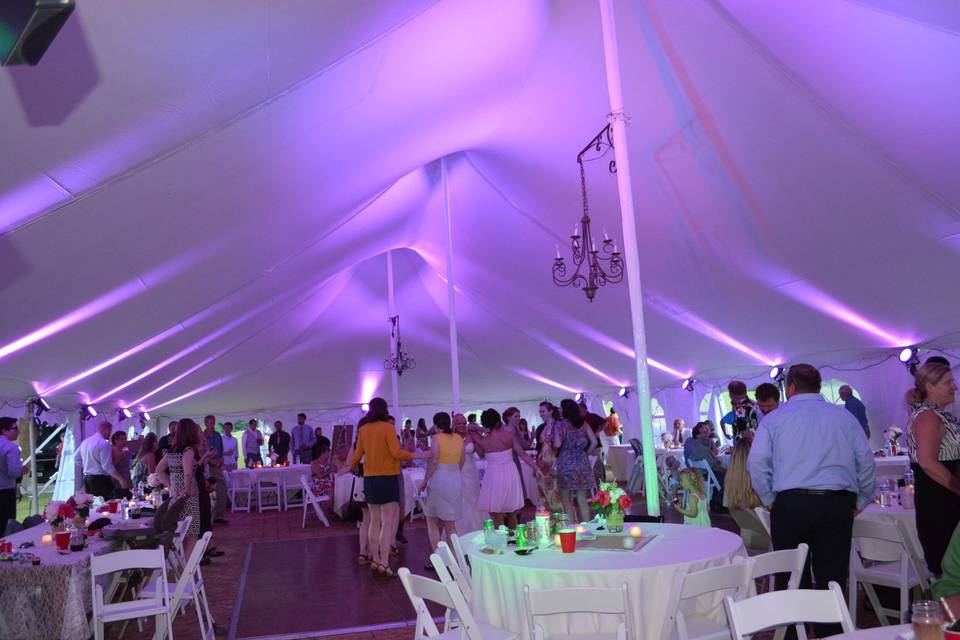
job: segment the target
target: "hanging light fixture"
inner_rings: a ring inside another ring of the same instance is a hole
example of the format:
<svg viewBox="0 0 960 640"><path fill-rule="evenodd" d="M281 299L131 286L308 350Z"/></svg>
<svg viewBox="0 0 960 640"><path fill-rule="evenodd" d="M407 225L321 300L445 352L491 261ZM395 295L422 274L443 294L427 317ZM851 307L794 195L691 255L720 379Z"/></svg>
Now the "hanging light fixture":
<svg viewBox="0 0 960 640"><path fill-rule="evenodd" d="M681 384L681 389L689 392L693 392L696 381L694 378L686 378Z"/></svg>
<svg viewBox="0 0 960 640"><path fill-rule="evenodd" d="M785 367L781 365L777 365L772 367L769 373L770 379L777 383L781 383L785 380L786 372Z"/></svg>
<svg viewBox="0 0 960 640"><path fill-rule="evenodd" d="M910 346L912 347L906 347L901 350L899 354L899 359L908 369L912 375L916 375L916 370L920 363L919 351L916 347Z"/></svg>
<svg viewBox="0 0 960 640"><path fill-rule="evenodd" d="M94 406L90 405L83 405L81 408L81 412L83 419L91 419L97 417L98 413Z"/></svg>
<svg viewBox="0 0 960 640"><path fill-rule="evenodd" d="M589 212L584 162L598 159L604 156L613 146L611 125L607 124L576 156L580 171L581 193L583 213L579 224L575 225L571 240L572 261L575 268L571 275L567 277L567 266L558 246L552 269L553 283L558 286L567 286L572 285L583 289L588 299L592 302L598 288L609 283L618 283L622 281L624 274L623 260L615 242L604 232L604 238L598 250L594 240ZM616 173L616 162L611 160L608 166L610 173ZM595 153L593 157L584 159L588 153ZM583 268L587 273L580 273Z"/></svg>
<svg viewBox="0 0 960 640"><path fill-rule="evenodd" d="M43 413L50 410L51 406L45 398L38 396L33 401L33 410L35 418L39 418Z"/></svg>
<svg viewBox="0 0 960 640"><path fill-rule="evenodd" d="M628 397L630 391L629 387L621 387L618 392L618 396L623 398Z"/></svg>
<svg viewBox="0 0 960 640"><path fill-rule="evenodd" d="M392 354L384 360L384 366L386 370L395 370L399 377L404 371L414 369L416 365L415 360L407 353L403 351L400 337L399 322L399 315L390 317L391 327L391 338L393 339L395 347Z"/></svg>

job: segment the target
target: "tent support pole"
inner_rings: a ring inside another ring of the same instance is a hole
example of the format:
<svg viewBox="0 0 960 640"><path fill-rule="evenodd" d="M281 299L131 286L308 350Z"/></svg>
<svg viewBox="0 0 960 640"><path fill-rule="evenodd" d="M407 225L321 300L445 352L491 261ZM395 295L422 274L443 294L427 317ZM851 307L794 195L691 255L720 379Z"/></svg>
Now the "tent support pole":
<svg viewBox="0 0 960 640"><path fill-rule="evenodd" d="M36 419L32 414L33 403L28 403L27 410L29 449L30 479L31 495L31 514L39 514L39 496L37 483L36 440Z"/></svg>
<svg viewBox="0 0 960 640"><path fill-rule="evenodd" d="M387 280L388 312L389 320L396 316L394 289L394 275L393 268L392 251L388 251L386 256L387 264ZM391 409L392 413L396 418L398 428L402 428L402 415L399 404L399 377L396 369L391 369L392 391L392 402ZM390 351L391 355L395 360L397 356L396 341L391 332L390 341Z"/></svg>
<svg viewBox="0 0 960 640"><path fill-rule="evenodd" d="M452 407L453 413L459 413L461 409L458 333L456 313L454 267L453 262L454 257L451 213L446 159L444 156L441 160L441 173L443 192L443 208L445 228L448 301L449 333L450 347L452 395Z"/></svg>
<svg viewBox="0 0 960 640"><path fill-rule="evenodd" d="M637 393L635 397L639 405L647 510L649 515L660 515L660 507L651 410L650 386L646 360L647 356L635 213L631 180L630 162L626 132L626 116L623 109L623 102L613 0L598 0L602 26L605 66L609 99L611 112L608 119L612 128L621 214L624 249L623 253L628 287L635 357Z"/></svg>

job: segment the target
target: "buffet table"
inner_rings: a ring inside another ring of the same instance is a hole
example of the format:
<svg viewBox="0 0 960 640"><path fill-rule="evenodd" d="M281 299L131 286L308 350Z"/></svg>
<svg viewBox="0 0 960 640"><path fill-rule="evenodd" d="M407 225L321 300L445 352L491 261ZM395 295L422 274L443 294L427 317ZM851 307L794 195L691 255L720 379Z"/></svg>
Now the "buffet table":
<svg viewBox="0 0 960 640"><path fill-rule="evenodd" d="M672 582L677 572L695 571L730 563L735 556L747 556L740 537L724 530L671 524L642 524L643 535L656 535L654 539L637 551L584 549L566 555L553 546L541 548L526 556L516 555L509 546L503 554L489 555L480 551L483 537L480 531L464 537L464 551L469 556L472 568L474 596L473 607L477 619L518 634L525 640L530 640L522 606L524 584L536 589L583 586L598 587L616 587L628 582L637 628L632 630L634 638L659 638L662 624L670 617L667 608ZM541 619L547 634L574 633L587 637L597 634L615 633L619 617L582 613ZM720 622L724 621L722 599L712 594L689 604L701 615L708 615ZM568 623L571 631L564 631Z"/></svg>

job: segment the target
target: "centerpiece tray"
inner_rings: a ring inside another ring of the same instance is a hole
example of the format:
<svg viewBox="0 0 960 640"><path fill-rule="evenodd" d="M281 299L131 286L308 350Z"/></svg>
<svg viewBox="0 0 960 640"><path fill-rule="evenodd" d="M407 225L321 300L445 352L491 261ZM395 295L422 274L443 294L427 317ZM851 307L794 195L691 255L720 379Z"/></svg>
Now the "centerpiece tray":
<svg viewBox="0 0 960 640"><path fill-rule="evenodd" d="M654 535L644 535L640 537L633 536L628 533L616 534L599 535L592 539L577 540L576 545L577 550L587 550L592 549L608 551L615 551L632 552L640 550L658 536ZM629 539L633 542L632 546L625 540Z"/></svg>

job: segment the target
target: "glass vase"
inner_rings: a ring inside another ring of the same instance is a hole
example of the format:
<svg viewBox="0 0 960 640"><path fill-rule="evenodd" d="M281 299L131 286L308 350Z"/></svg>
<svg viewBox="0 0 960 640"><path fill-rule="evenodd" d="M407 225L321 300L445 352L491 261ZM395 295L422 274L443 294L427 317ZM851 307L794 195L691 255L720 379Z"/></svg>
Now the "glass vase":
<svg viewBox="0 0 960 640"><path fill-rule="evenodd" d="M619 533L623 531L624 525L624 513L618 510L617 511L613 511L607 515L605 525L609 533Z"/></svg>

